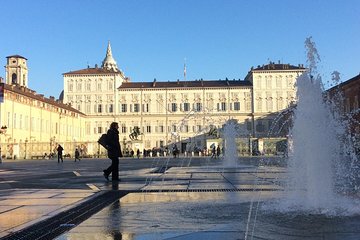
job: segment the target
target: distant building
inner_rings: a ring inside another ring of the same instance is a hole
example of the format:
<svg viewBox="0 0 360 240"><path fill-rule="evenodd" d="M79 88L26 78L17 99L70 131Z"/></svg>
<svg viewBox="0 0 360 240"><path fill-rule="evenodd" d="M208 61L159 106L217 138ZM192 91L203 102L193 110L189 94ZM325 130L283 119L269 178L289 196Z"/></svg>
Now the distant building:
<svg viewBox="0 0 360 240"><path fill-rule="evenodd" d="M360 154L360 108L359 104L360 92L360 74L338 85L333 87L327 91L329 94L330 98L334 99L335 98L342 102L339 103L339 107L341 107L341 111L346 119L348 120L349 124L349 130L355 139L356 146L358 150L357 150Z"/></svg>
<svg viewBox="0 0 360 240"><path fill-rule="evenodd" d="M240 123L243 137L261 137L266 136L278 112L284 110L295 101L295 79L306 70L302 65L294 66L289 64L271 63L251 69L244 80L226 79L214 80L170 81L162 82L155 79L151 82L131 82L118 67L112 55L110 43L108 43L107 53L101 67L90 68L64 73L64 102L69 103L78 110L86 113L85 126L85 136L89 141L96 142L100 135L105 132L112 121L120 122L120 137L123 147L146 149L164 147L177 142L182 152L187 148L206 148L207 134L211 127L221 128L228 119L235 119ZM137 141L130 141L129 136L135 127L139 127L142 134Z"/></svg>
<svg viewBox="0 0 360 240"><path fill-rule="evenodd" d="M39 156L51 153L58 142L65 146L65 151L69 152L73 148L74 142L79 141L84 138L83 120L85 115L79 111L57 100L53 97L47 98L33 90L28 88L28 80L27 59L19 55L7 56L6 77L4 85L4 101L0 105L0 125L2 129L0 136L0 141L2 150L1 154L8 158L24 158L34 156Z"/></svg>

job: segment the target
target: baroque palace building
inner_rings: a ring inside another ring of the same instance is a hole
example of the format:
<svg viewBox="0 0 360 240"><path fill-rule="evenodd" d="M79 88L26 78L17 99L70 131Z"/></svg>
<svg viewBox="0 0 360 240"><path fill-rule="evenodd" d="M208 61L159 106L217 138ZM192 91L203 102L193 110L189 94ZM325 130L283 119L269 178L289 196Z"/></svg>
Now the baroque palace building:
<svg viewBox="0 0 360 240"><path fill-rule="evenodd" d="M133 82L119 69L113 57L109 41L104 61L101 65L64 73L64 89L58 100L53 97L47 98L28 88L28 76L27 59L18 55L8 56L7 61L4 88L4 100L0 105L0 141L3 157L14 158L22 158L39 157L54 151L57 144L63 145L66 153L72 154L77 146L84 155L103 154L105 150L98 145L97 141L101 134L106 132L111 122L119 122L120 139L123 149L139 149L166 148L176 143L181 152L207 148L213 143L220 143L219 134L212 134L214 129L221 129L225 122L232 119L239 123L240 138L249 140L282 136L282 131L274 130L279 113L285 112L296 100L295 79L307 70L302 66L271 62L263 66L252 67L243 80L227 79L220 80L164 81ZM137 126L142 134L137 138L131 138L131 134Z"/></svg>
<svg viewBox="0 0 360 240"><path fill-rule="evenodd" d="M278 112L283 111L295 102L295 79L306 70L302 65L294 66L289 64L271 63L250 70L244 80L212 80L174 81L160 82L155 79L151 82L132 82L118 67L112 55L111 47L109 41L105 58L102 63L101 67L88 68L64 73L64 101L85 114L85 138L90 142L95 143L99 136L106 131L112 121L119 122L122 148L141 149L139 150L164 147L177 143L181 152L208 147L214 137L208 134L210 130L215 128L219 129L228 120L232 119L237 120L240 126L242 136L248 138L266 137ZM137 140L128 137L137 126L140 130L141 134ZM96 149L94 144L90 149Z"/></svg>

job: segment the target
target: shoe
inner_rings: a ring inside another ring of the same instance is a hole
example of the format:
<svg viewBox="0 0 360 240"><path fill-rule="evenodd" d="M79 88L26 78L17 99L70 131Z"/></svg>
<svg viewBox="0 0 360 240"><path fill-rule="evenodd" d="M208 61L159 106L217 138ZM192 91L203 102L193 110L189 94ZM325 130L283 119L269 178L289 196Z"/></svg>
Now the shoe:
<svg viewBox="0 0 360 240"><path fill-rule="evenodd" d="M108 182L109 180L109 176L110 175L106 174L105 170L102 171L104 172L103 175Z"/></svg>

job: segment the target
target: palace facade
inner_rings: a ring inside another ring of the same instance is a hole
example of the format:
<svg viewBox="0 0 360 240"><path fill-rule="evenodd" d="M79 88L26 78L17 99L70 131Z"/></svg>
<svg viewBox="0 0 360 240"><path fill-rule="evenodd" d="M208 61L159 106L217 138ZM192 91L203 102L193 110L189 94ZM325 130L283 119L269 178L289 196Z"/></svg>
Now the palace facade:
<svg viewBox="0 0 360 240"><path fill-rule="evenodd" d="M249 140L267 137L278 137L284 134L281 130L275 128L277 117L296 101L296 91L295 82L297 77L307 70L301 65L294 65L272 62L268 64L251 68L244 79L195 80L189 81L163 81L132 82L117 65L109 43L102 65L63 73L64 89L58 101L53 97L47 98L28 88L28 78L27 59L18 55L8 56L7 61L4 88L4 101L0 106L0 124L3 128L0 135L3 157L24 158L39 156L52 151L57 143L63 144L66 153L72 154L75 148L79 147L85 155L101 154L105 151L96 143L101 134L106 132L111 122L119 122L120 138L123 149L148 149L165 147L176 144L182 152L209 147L210 143L218 142L219 132L212 134L214 129L221 129L225 122L232 119L239 123L239 136ZM140 129L140 135L134 139L130 135L136 128Z"/></svg>
<svg viewBox="0 0 360 240"><path fill-rule="evenodd" d="M68 149L75 149L76 142L80 142L84 137L84 132L83 123L86 116L81 112L58 100L53 97L47 98L33 90L28 88L28 78L27 59L19 55L7 56L6 75L5 83L1 77L1 89L3 96L0 106L0 123L1 129L0 134L1 154L3 158L10 158L14 159L21 158L39 157L54 151L54 150L59 143Z"/></svg>
<svg viewBox="0 0 360 240"><path fill-rule="evenodd" d="M202 149L210 144L208 140L215 137L207 134L209 130L215 128L219 129L227 120L234 119L240 123L242 136L248 138L266 137L279 112L283 111L295 102L295 79L306 70L302 65L294 66L289 64L271 63L251 69L243 81L239 79L207 80L201 79L190 81L174 81L160 82L155 79L151 82L132 82L118 67L112 55L110 43L108 43L106 55L100 67L89 68L64 73L64 102L69 104L86 115L85 124L85 137L91 142L96 142L100 135L105 132L112 121L120 122L120 138L124 148L134 148L147 149L164 147L176 143L181 151L197 148ZM137 141L131 140L129 136L137 126L141 133Z"/></svg>

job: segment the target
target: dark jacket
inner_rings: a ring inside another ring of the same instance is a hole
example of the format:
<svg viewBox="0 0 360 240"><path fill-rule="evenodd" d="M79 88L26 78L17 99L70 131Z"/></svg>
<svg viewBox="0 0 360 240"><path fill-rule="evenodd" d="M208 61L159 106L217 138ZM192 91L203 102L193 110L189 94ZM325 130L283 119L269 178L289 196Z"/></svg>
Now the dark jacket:
<svg viewBox="0 0 360 240"><path fill-rule="evenodd" d="M60 144L57 149L58 153L58 154L62 154L63 148Z"/></svg>
<svg viewBox="0 0 360 240"><path fill-rule="evenodd" d="M115 129L110 128L107 132L107 133L108 157L111 158L115 158L122 157L121 146L120 148L119 137L119 132L118 130L114 128Z"/></svg>

